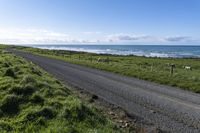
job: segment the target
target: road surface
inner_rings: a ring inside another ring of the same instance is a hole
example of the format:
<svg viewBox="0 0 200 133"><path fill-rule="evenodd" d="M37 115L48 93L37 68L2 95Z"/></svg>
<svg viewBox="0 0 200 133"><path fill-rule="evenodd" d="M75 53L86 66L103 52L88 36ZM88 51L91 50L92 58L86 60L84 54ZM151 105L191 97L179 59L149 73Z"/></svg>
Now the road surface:
<svg viewBox="0 0 200 133"><path fill-rule="evenodd" d="M10 50L15 54L35 63L48 72L52 74L59 79L63 80L72 85L86 90L98 96L111 103L119 106L125 110L130 114L139 118L146 123L151 124L160 129L165 131L181 133L190 133L200 132L200 95L198 94L182 90L177 88L171 87L129 77L122 76L108 72L103 71L82 66L71 64L63 61L35 55L28 53L18 51L14 50Z"/></svg>

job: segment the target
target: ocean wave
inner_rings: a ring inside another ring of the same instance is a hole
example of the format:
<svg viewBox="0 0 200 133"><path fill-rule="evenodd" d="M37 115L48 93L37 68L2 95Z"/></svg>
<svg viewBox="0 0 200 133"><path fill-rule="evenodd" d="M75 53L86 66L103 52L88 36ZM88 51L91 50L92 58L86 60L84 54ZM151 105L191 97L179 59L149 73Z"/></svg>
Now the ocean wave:
<svg viewBox="0 0 200 133"><path fill-rule="evenodd" d="M167 57L174 58L193 57L200 57L200 50L198 51L194 51L196 52L195 54L193 50L187 51L187 49L183 51L180 51L177 47L177 49L172 48L168 48L168 50L165 49L160 46L159 49L154 47L153 48L149 47L149 49L145 47L145 50L144 47L141 47L141 48L137 46L138 47L131 46L133 47L122 47L124 46L119 47L109 46L80 46L82 45L76 46L73 45L69 46L66 45L62 46L51 45L45 46L38 45L36 46L32 46L34 47L43 49L58 50L64 50L88 52L93 53L102 54L121 55L132 55L150 57L156 57L169 58Z"/></svg>

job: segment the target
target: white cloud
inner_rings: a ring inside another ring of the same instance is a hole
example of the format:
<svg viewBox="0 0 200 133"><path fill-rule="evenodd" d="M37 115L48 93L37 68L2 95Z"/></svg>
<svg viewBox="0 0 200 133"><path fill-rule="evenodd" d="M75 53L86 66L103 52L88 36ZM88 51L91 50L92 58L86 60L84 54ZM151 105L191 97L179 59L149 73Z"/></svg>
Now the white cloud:
<svg viewBox="0 0 200 133"><path fill-rule="evenodd" d="M136 42L153 43L161 43L188 42L199 42L198 39L194 39L190 37L186 36L170 36L166 37L160 36L154 36L142 34L143 35L133 34L124 34L126 33L114 34L106 35L100 32L83 32L78 35L80 36L72 36L68 34L42 29L1 29L0 27L0 43L13 44L54 44L81 43L85 44L106 43L118 43L123 42L132 43Z"/></svg>
<svg viewBox="0 0 200 133"><path fill-rule="evenodd" d="M113 42L128 41L146 41L152 39L152 37L151 36L143 35L138 35L124 34L120 33L122 34L118 34L108 35L108 37L107 37L109 41Z"/></svg>
<svg viewBox="0 0 200 133"><path fill-rule="evenodd" d="M187 36L176 36L172 37L165 37L164 40L168 42L185 42L192 41L192 38Z"/></svg>
<svg viewBox="0 0 200 133"><path fill-rule="evenodd" d="M120 33L122 34L118 34L108 35L107 38L110 42L147 42L152 43L150 42L155 43L177 43L184 42L182 43L191 42L198 42L198 39L193 39L192 37L186 36L169 36L171 37L160 36L144 35L130 34L126 34Z"/></svg>
<svg viewBox="0 0 200 133"><path fill-rule="evenodd" d="M80 42L77 39L73 38L69 35L61 33L59 33L52 31L40 29L0 29L0 43L23 44L29 44L33 43L34 44L43 43L47 44L48 43L68 43L74 41Z"/></svg>

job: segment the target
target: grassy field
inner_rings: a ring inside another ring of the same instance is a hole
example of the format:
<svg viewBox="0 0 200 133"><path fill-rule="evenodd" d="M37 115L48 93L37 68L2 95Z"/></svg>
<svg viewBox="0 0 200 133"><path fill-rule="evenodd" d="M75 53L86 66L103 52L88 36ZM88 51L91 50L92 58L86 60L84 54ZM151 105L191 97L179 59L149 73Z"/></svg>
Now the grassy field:
<svg viewBox="0 0 200 133"><path fill-rule="evenodd" d="M28 62L21 58L11 54L3 50L5 48L2 44L0 47L0 132L46 132L44 133L52 132L50 133L56 132L77 133L81 132L82 133L112 133L121 132L117 126L112 122L101 115L97 109L92 106L86 105L77 98L70 92L68 88L48 74L33 64Z"/></svg>
<svg viewBox="0 0 200 133"><path fill-rule="evenodd" d="M63 60L71 63L83 65L112 72L128 76L134 77L159 83L178 87L198 93L200 93L200 59L183 59L161 58L151 58L132 56L127 56L105 55L93 54L91 53L77 52L57 50L45 50L33 48L21 47L17 47L17 48L31 53L49 57ZM171 74L171 69L170 64L175 64L174 74ZM188 66L191 67L191 70L184 69L184 66Z"/></svg>

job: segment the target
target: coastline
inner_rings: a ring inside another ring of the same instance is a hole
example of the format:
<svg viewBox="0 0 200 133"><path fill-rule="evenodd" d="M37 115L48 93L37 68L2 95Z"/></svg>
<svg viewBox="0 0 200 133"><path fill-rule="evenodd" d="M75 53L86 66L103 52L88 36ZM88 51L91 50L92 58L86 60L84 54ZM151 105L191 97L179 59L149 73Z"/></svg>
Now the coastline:
<svg viewBox="0 0 200 133"><path fill-rule="evenodd" d="M30 45L31 47L36 48L54 50L65 50L69 51L86 52L98 54L120 55L131 55L148 57L152 57L169 58L199 58L200 56L200 46L178 45L173 46L171 45L161 45L163 46L155 45Z"/></svg>

